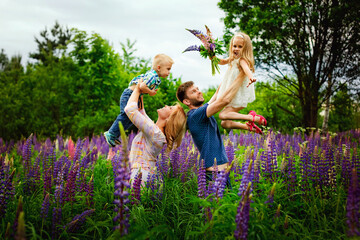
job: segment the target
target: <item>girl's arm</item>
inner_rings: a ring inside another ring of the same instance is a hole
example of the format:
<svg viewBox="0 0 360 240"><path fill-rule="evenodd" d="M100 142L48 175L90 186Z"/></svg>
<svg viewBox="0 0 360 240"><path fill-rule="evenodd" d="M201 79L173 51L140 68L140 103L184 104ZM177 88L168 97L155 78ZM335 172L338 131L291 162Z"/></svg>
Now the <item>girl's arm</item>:
<svg viewBox="0 0 360 240"><path fill-rule="evenodd" d="M225 65L229 63L229 58L225 59L218 58L220 60L218 64L221 65ZM209 57L211 61L213 58L217 58L216 56L215 56L211 57Z"/></svg>
<svg viewBox="0 0 360 240"><path fill-rule="evenodd" d="M220 59L219 65L225 65L229 63L229 58L225 58L227 59Z"/></svg>
<svg viewBox="0 0 360 240"><path fill-rule="evenodd" d="M256 82L256 80L253 76L253 74L251 70L250 71L249 66L245 59L240 59L240 65L242 69L249 79L249 85L248 83L247 87L251 84L255 82Z"/></svg>

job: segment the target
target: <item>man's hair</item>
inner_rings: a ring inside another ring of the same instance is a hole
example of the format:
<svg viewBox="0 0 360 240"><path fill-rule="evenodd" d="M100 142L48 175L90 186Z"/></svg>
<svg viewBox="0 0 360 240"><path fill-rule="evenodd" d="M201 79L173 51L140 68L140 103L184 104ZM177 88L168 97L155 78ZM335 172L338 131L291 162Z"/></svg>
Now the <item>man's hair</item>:
<svg viewBox="0 0 360 240"><path fill-rule="evenodd" d="M165 63L169 63L174 64L174 63L173 59L168 56L164 54L157 54L154 58L153 60L152 67L154 70L158 67L157 66L161 65Z"/></svg>
<svg viewBox="0 0 360 240"><path fill-rule="evenodd" d="M193 86L194 84L194 82L192 81L188 81L182 84L178 87L176 95L178 100L182 103L185 98L187 98L186 93L187 89Z"/></svg>
<svg viewBox="0 0 360 240"><path fill-rule="evenodd" d="M180 146L181 142L186 130L186 116L183 108L178 103L173 107L175 107L175 111L174 109L171 114L167 120L164 130L167 142L167 152L171 151L174 147L176 148Z"/></svg>

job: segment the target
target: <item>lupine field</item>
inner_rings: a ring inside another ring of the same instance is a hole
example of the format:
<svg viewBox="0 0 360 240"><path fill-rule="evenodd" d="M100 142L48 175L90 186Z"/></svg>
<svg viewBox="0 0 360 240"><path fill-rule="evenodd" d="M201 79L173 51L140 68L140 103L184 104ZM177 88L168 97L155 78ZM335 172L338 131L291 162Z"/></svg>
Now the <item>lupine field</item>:
<svg viewBox="0 0 360 240"><path fill-rule="evenodd" d="M222 136L231 165L229 171L216 173L213 181L206 184L204 168L190 135L186 134L180 147L167 154L164 150L158 158L157 174L141 183L140 176L130 185L128 154L134 134L122 138L122 144L110 150L103 136L74 140L60 136L54 141L48 139L41 141L34 135L17 142L5 142L0 137L0 239L360 239L360 190L359 186L360 168L360 130L322 136L316 132L306 135L299 134L285 135L269 131L262 136L250 133L230 133ZM230 174L232 188L225 187L225 177Z"/></svg>

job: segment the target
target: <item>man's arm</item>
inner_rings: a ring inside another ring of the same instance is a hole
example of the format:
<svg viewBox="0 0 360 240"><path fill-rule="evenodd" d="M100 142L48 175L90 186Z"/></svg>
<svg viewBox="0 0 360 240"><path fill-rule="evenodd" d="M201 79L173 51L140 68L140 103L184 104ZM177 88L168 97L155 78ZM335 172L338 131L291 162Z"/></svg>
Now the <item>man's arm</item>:
<svg viewBox="0 0 360 240"><path fill-rule="evenodd" d="M227 105L229 104L234 97L242 83L243 78L242 74L239 74L238 76L224 93L219 99L218 95L215 101L208 105L206 113L207 117L209 117L215 114L221 110ZM214 95L216 94L217 95L217 91Z"/></svg>
<svg viewBox="0 0 360 240"><path fill-rule="evenodd" d="M209 102L207 103L209 104L213 103L217 98L218 92L221 85L221 82L220 84L213 96L211 98Z"/></svg>

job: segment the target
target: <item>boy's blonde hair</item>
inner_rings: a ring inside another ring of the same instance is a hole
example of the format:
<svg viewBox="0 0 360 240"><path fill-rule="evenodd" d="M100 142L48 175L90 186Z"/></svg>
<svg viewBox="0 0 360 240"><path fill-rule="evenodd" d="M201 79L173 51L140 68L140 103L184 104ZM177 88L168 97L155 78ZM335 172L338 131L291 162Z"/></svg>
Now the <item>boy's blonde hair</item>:
<svg viewBox="0 0 360 240"><path fill-rule="evenodd" d="M173 59L168 56L164 54L157 54L154 58L153 60L152 67L155 70L160 64L160 66L165 63L169 63L174 64L174 63Z"/></svg>
<svg viewBox="0 0 360 240"><path fill-rule="evenodd" d="M233 51L233 42L236 37L242 38L244 41L244 45L242 51L242 55L239 57L245 59L246 61L249 65L249 69L253 72L255 72L254 67L254 60L253 51L252 42L250 38L247 34L240 32L238 32L231 38L229 50L229 59L230 65L235 58Z"/></svg>
<svg viewBox="0 0 360 240"><path fill-rule="evenodd" d="M183 108L182 108L180 104L177 103L174 107L175 108L170 115L167 120L164 130L167 142L167 151L169 151L180 146L181 142L186 130L186 115Z"/></svg>

